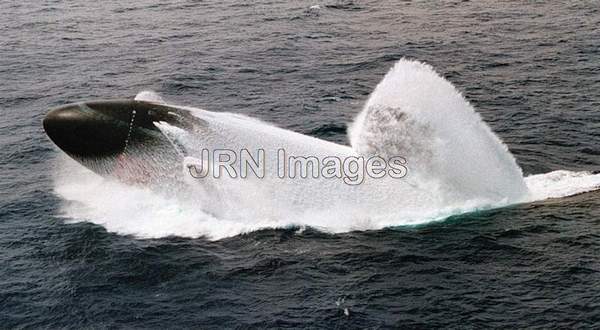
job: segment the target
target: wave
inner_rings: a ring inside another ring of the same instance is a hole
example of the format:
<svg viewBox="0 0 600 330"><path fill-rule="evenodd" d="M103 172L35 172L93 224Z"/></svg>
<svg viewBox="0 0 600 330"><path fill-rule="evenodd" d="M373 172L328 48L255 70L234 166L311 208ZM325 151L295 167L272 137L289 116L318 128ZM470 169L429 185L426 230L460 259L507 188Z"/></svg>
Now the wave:
<svg viewBox="0 0 600 330"><path fill-rule="evenodd" d="M600 174L594 173L587 171L576 171L558 170L547 173L532 175L525 178L526 183L529 191L529 196L527 202L531 202L554 198L559 198L571 196L600 189Z"/></svg>

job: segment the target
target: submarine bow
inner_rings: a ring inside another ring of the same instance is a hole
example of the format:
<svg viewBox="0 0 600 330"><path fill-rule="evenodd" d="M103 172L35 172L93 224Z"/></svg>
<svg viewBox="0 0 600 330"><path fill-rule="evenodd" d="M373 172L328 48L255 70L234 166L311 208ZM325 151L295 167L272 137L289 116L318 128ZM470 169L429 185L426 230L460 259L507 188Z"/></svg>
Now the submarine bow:
<svg viewBox="0 0 600 330"><path fill-rule="evenodd" d="M189 121L184 119L189 116L182 110L160 104L130 99L118 99L76 103L53 109L47 114L43 121L43 127L50 139L63 151L72 158L98 174L105 175L113 174L120 165L133 166L132 159L139 159L138 163L150 168L156 161L156 156L143 157L147 154L155 154L158 147L162 158L178 157L167 139L155 125L156 122L166 122L172 125L184 128Z"/></svg>

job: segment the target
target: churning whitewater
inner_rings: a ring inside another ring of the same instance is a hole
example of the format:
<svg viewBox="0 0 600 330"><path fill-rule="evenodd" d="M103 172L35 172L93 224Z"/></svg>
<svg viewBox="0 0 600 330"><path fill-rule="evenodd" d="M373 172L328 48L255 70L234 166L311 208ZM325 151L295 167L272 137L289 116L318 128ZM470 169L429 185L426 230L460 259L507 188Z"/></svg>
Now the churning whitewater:
<svg viewBox="0 0 600 330"><path fill-rule="evenodd" d="M60 157L56 168L55 191L63 199L62 214L70 221L89 221L103 226L110 231L144 238L169 236L200 237L219 239L259 229L295 226L308 226L330 232L379 229L384 227L420 224L467 212L572 195L600 188L600 176L586 172L557 171L524 178L521 170L507 148L451 83L440 76L428 65L416 61L399 60L375 89L349 129L350 147L336 144L279 128L255 119L232 113L213 112L187 107L175 107L188 111L199 120L189 129L182 129L163 122L154 123L170 141L181 156L180 169L184 187L165 191L148 187L132 186L98 176L66 157ZM387 158L399 156L407 161L408 174L402 178L366 178L357 185L348 185L341 181L322 178L281 179L272 173L278 170L273 157L267 157L265 178L194 178L188 171L190 165L202 164L202 150L223 148L238 150L264 150L266 155L275 155L280 148L291 154L321 157L366 157L375 155ZM142 92L135 99L163 104L162 99L152 92Z"/></svg>

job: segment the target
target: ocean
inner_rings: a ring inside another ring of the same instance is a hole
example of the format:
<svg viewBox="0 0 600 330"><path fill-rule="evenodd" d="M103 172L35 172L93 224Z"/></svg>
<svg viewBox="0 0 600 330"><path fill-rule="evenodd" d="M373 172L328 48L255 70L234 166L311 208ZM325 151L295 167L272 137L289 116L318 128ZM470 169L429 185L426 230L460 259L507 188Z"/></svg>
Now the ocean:
<svg viewBox="0 0 600 330"><path fill-rule="evenodd" d="M51 107L94 99L129 98L151 89L170 103L246 115L295 132L348 146L347 129L385 74L402 58L426 62L460 91L509 150L526 177L558 170L598 172L600 165L600 7L597 1L560 2L476 1L358 1L233 2L136 0L129 2L47 1L31 3L8 0L0 3L0 250L0 328L311 328L337 329L432 328L595 328L600 326L600 196L598 191L455 214L430 222L408 223L400 217L381 227L328 210L313 219L274 223L248 217L242 222L213 219L177 204L178 200L106 182L66 158L44 133L42 120ZM480 167L482 178L489 168Z"/></svg>

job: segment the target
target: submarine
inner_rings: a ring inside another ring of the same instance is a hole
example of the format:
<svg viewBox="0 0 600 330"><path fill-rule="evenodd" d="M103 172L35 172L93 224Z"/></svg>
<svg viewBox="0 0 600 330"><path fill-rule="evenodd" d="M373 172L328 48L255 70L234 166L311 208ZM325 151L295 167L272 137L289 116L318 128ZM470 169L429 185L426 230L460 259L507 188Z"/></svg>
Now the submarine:
<svg viewBox="0 0 600 330"><path fill-rule="evenodd" d="M156 102L132 99L101 100L75 103L51 109L43 120L43 128L51 141L70 157L97 174L104 176L115 177L123 181L131 182L135 178L148 182L157 181L156 173L165 173L165 164L174 164L183 156L157 127L155 123L162 122L184 129L189 129L192 123L197 123L199 119L191 115L187 111Z"/></svg>
<svg viewBox="0 0 600 330"><path fill-rule="evenodd" d="M167 104L153 92L145 91L130 99L104 100L76 103L50 110L43 122L44 129L51 140L66 154L97 174L127 182L139 183L157 191L184 190L186 195L203 196L202 204L212 209L225 210L257 210L257 216L286 216L279 211L293 209L303 214L309 210L327 210L336 205L341 209L354 205L365 205L365 210L388 208L393 212L421 214L470 201L475 205L505 205L526 200L529 193L522 171L508 149L486 124L472 106L451 83L436 73L432 67L417 61L399 60L376 87L354 119L348 126L348 144L340 144L286 129L243 114L229 112L225 109L210 111L198 108ZM282 148L288 156L322 159L379 156L387 160L397 156L407 160L408 175L401 178L364 176L360 184L350 186L342 179L322 176L305 180L279 175L278 152ZM204 167L203 151L225 150L264 151L265 176L242 179L212 176L196 178L187 171L191 166ZM271 204L259 208L255 206L257 200L273 200ZM406 203L397 203L402 197Z"/></svg>

